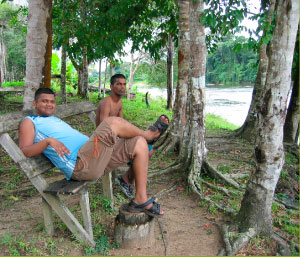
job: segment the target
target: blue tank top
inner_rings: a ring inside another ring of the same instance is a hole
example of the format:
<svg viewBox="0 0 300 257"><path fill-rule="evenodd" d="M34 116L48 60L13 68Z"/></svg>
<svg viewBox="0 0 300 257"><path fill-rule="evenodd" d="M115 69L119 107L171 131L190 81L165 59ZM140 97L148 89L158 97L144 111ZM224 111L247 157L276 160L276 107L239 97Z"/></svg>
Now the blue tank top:
<svg viewBox="0 0 300 257"><path fill-rule="evenodd" d="M35 134L34 143L38 143L44 139L50 137L54 138L62 142L70 151L70 155L66 155L63 157L59 156L55 150L55 149L49 146L43 151L43 154L58 168L62 171L65 176L67 180L70 180L76 163L78 151L80 147L88 141L88 137L85 135L74 129L68 124L55 116L51 116L47 117L43 116L31 115L32 116L27 116L23 119L29 118L33 122L35 129Z"/></svg>

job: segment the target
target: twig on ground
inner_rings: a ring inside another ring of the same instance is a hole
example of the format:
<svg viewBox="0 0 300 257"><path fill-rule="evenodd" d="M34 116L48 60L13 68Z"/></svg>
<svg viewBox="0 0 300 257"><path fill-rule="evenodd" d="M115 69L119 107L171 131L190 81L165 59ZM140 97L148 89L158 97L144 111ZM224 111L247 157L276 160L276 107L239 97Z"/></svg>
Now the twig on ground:
<svg viewBox="0 0 300 257"><path fill-rule="evenodd" d="M160 219L157 219L159 226L163 241L165 250L165 256L168 256L168 254L167 241L164 235L164 230L160 221L158 220Z"/></svg>

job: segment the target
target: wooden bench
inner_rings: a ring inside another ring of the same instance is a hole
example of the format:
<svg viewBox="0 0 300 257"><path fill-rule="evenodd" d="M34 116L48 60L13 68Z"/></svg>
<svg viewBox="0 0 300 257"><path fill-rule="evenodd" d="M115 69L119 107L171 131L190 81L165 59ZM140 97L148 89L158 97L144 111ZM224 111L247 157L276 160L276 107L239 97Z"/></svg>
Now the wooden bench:
<svg viewBox="0 0 300 257"><path fill-rule="evenodd" d="M53 168L53 164L43 155L35 156L37 157L27 158L9 134L9 132L17 131L19 125L21 121L25 116L33 114L33 111L21 111L17 112L9 113L0 116L0 143L8 154L26 175L34 186L42 196L42 203L45 226L46 231L48 235L53 235L54 231L53 222L53 211L61 218L71 232L75 235L77 239L82 240L93 246L95 245L92 228L89 203L89 197L87 187L89 182L85 181L63 180L48 184L43 173ZM81 102L79 103L73 103L57 105L55 115L62 119L71 116L86 113L92 122L95 124L95 106L90 102ZM80 203L82 215L83 227L59 197L59 194L75 194L80 193ZM102 177L104 195L113 201L112 185L111 182L111 173Z"/></svg>

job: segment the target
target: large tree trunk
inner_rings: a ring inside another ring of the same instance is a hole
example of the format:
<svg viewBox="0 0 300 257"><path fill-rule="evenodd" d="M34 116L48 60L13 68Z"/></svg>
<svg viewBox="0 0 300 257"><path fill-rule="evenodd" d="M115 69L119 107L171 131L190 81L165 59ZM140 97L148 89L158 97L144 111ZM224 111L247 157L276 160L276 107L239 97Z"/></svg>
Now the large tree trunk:
<svg viewBox="0 0 300 257"><path fill-rule="evenodd" d="M174 101L174 92L173 86L174 76L173 63L174 51L174 45L173 38L169 33L168 40L168 46L167 65L167 109L173 109Z"/></svg>
<svg viewBox="0 0 300 257"><path fill-rule="evenodd" d="M173 150L178 147L182 137L184 128L187 124L186 115L187 106L188 84L189 80L190 58L190 47L189 12L189 8L190 0L181 0L178 2L179 10L179 20L178 27L179 25L178 46L178 81L176 91L176 96L175 100L173 116L168 133L167 133L164 141L160 148L164 153ZM180 163L181 161L179 158L176 163ZM154 146L157 147L157 144Z"/></svg>
<svg viewBox="0 0 300 257"><path fill-rule="evenodd" d="M295 63L296 61L296 65L293 69L294 78L293 79L293 87L290 101L288 109L284 127L284 142L289 143L297 143L298 141L299 136L298 132L299 126L299 57L297 57ZM295 46L294 55L294 59L295 57L295 51L299 51L299 40L297 40L297 42Z"/></svg>
<svg viewBox="0 0 300 257"><path fill-rule="evenodd" d="M32 109L32 102L34 98L34 93L40 86L46 86L42 83L46 83L46 79L42 80L45 76L44 72L46 71L46 65L47 47L49 47L49 43L48 39L49 35L49 29L47 32L47 22L49 26L49 19L51 19L51 11L52 1L50 0L38 1L40 0L30 0L28 8L28 21L26 43L26 69L25 88L23 104L23 110ZM51 64L51 58L50 61Z"/></svg>
<svg viewBox="0 0 300 257"><path fill-rule="evenodd" d="M245 231L251 228L258 232L270 233L272 230L272 221L271 210L274 193L284 161L283 140L283 127L286 116L288 98L291 82L291 71L295 41L299 19L299 0L277 0L275 13L276 15L275 27L273 32L273 36L268 46L267 53L269 61L265 85L263 89L263 103L258 111L258 134L256 139L255 148L256 170L249 178L245 194L241 204L241 208L238 217L240 221L240 227L241 231Z"/></svg>
<svg viewBox="0 0 300 257"><path fill-rule="evenodd" d="M250 141L254 139L257 133L257 129L258 123L257 117L258 109L261 107L263 98L262 99L262 95L264 88L266 79L269 60L266 52L267 46L262 41L262 43L259 49L259 66L254 88L252 95L252 99L248 114L244 123L241 128L237 129L237 134L241 136ZM271 0L267 16L267 18L270 25L272 21L272 16L274 12L275 4L276 0Z"/></svg>
<svg viewBox="0 0 300 257"><path fill-rule="evenodd" d="M201 0L196 1L192 0L190 2L190 50L190 70L189 79L188 102L187 109L188 119L188 125L185 129L182 139L180 155L183 149L187 157L191 159L188 182L193 191L201 195L199 184L199 180L201 169L205 156L205 116L204 112L205 104L205 82L206 60L207 51L206 50L205 33L204 28L199 21L204 9L204 2Z"/></svg>
<svg viewBox="0 0 300 257"><path fill-rule="evenodd" d="M62 102L64 103L68 102L66 100L66 64L67 54L64 46L62 46L61 53L61 86Z"/></svg>

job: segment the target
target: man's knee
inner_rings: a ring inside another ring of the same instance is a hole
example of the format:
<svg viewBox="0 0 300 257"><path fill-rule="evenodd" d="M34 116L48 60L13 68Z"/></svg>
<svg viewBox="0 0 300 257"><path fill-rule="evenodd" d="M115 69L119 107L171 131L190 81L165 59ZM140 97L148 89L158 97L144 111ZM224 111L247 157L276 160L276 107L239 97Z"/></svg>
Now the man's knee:
<svg viewBox="0 0 300 257"><path fill-rule="evenodd" d="M148 153L148 146L147 142L145 138L141 136L138 136L138 138L136 142L135 149L134 147L134 152L137 152L135 153L139 152Z"/></svg>

